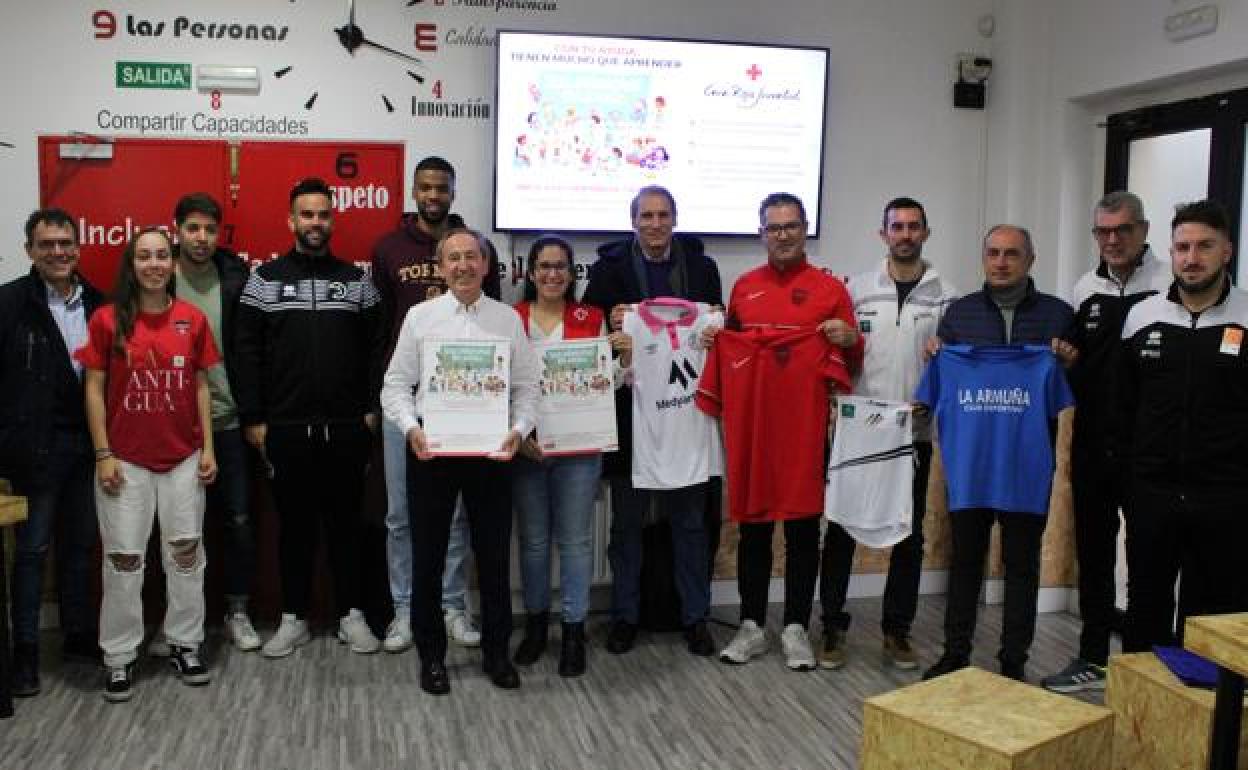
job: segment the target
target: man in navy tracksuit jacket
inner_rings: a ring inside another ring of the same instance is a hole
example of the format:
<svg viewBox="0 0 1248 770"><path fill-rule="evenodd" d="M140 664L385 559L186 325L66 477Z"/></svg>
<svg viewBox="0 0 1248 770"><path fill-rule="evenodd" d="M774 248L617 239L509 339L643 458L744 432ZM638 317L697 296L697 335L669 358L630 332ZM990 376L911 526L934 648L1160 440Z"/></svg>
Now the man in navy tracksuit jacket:
<svg viewBox="0 0 1248 770"><path fill-rule="evenodd" d="M973 509L960 510L950 516L953 549L945 619L945 654L923 676L930 678L968 666L975 624L976 608L993 521L999 521L1002 527L1002 556L1005 567L1006 598L999 658L1003 675L1022 680L1034 629L1039 582L1041 542L1047 516L1019 512ZM937 331L942 343L980 345L1025 344L1050 345L1061 362L1069 367L1078 354L1069 340L1073 334L1073 310L1063 300L1037 291L1029 274L1035 256L1030 234L1022 227L1001 224L989 230L983 243L983 262L986 280L983 288L950 304Z"/></svg>

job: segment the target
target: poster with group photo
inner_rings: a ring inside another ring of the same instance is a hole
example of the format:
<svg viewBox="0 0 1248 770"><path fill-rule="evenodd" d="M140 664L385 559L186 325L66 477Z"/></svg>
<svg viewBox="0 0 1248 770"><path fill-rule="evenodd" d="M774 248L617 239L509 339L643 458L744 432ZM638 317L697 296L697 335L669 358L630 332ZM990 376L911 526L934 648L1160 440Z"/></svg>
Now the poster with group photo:
<svg viewBox="0 0 1248 770"><path fill-rule="evenodd" d="M618 442L615 415L614 386L610 345L605 337L584 339L540 342L535 345L541 366L540 395L538 405L537 438L544 455L556 455L618 450Z"/></svg>
<svg viewBox="0 0 1248 770"><path fill-rule="evenodd" d="M484 456L498 451L509 431L509 380L510 342L506 339L462 339L428 338L422 346L423 425L430 451L437 456Z"/></svg>

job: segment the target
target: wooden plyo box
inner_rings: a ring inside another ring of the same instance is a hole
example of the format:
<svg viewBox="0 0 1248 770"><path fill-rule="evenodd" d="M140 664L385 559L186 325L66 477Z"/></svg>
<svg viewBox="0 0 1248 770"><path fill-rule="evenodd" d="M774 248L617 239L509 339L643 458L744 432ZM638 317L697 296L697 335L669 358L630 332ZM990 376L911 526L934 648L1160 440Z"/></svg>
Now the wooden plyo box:
<svg viewBox="0 0 1248 770"><path fill-rule="evenodd" d="M1106 704L1115 714L1112 767L1116 770L1137 770L1141 768L1164 768L1168 770L1205 770L1208 766L1214 704L1214 692L1185 686L1153 653L1114 655L1109 663ZM1239 769L1248 770L1248 729L1241 733Z"/></svg>
<svg viewBox="0 0 1248 770"><path fill-rule="evenodd" d="M1104 770L1110 764L1113 721L1110 710L1052 693L975 668L969 668L866 700L865 705L861 770L1055 770Z"/></svg>

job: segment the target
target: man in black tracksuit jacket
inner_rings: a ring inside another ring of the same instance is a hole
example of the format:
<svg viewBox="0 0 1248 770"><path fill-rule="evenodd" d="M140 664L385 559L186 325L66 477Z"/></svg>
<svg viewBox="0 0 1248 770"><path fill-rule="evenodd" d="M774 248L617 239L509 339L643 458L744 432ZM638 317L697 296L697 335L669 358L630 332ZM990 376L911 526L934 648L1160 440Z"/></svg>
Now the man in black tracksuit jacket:
<svg viewBox="0 0 1248 770"><path fill-rule="evenodd" d="M1078 653L1063 670L1041 680L1044 687L1057 692L1068 693L1105 688L1111 629L1115 623L1116 569L1120 509L1128 505L1125 470L1112 450L1113 410L1118 396L1114 382L1122 327L1129 310L1144 299L1166 290L1172 278L1168 265L1154 255L1147 243L1148 225L1139 197L1120 190L1106 195L1095 205L1093 234L1099 250L1097 266L1079 278L1074 287L1072 301L1076 314L1074 342L1081 355L1069 374L1077 405L1074 418L1070 468L1073 499L1080 616L1082 624Z"/></svg>
<svg viewBox="0 0 1248 770"><path fill-rule="evenodd" d="M1171 265L1175 280L1167 292L1148 298L1131 309L1123 328L1118 381L1119 401L1117 441L1129 468L1131 505L1127 508L1128 613L1124 652L1145 651L1153 645L1173 645L1187 616L1248 611L1248 573L1243 564L1244 543L1248 541L1248 518L1244 511L1248 485L1248 295L1231 287L1226 268L1232 254L1227 214L1219 203L1204 201L1179 207L1172 223ZM1181 574L1177 635L1174 623L1173 584Z"/></svg>
<svg viewBox="0 0 1248 770"><path fill-rule="evenodd" d="M86 341L86 322L102 301L101 294L78 274L78 233L71 216L58 208L35 211L26 222L26 250L33 263L30 273L0 287L0 477L10 480L18 493L28 497L28 520L16 528L16 546L12 580L13 694L28 697L40 692L38 646L42 579L49 542L55 540L61 630L65 633L64 655L99 660L95 612L89 600L91 552L98 536L93 491L94 460L86 423L80 370L71 358L75 346Z"/></svg>
<svg viewBox="0 0 1248 770"><path fill-rule="evenodd" d="M294 250L253 270L242 296L236 321L236 397L247 440L265 455L272 467L274 497L281 524L279 548L283 611L282 625L262 650L267 657L283 657L308 640L306 616L310 600L313 564L319 530L325 527L339 618L339 637L356 652L375 652L380 645L364 623L358 575L361 494L370 441L368 428L376 426L385 335L379 295L364 271L333 256L328 247L332 223L332 197L323 180L304 180L291 191L291 226L297 240Z"/></svg>

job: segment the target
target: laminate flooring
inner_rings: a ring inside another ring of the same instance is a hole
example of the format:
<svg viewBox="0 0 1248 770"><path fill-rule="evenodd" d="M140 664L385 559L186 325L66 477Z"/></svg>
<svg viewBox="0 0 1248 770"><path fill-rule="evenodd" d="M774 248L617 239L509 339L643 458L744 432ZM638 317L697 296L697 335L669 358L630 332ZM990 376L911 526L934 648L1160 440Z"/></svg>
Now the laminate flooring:
<svg viewBox="0 0 1248 770"><path fill-rule="evenodd" d="M298 768L302 770L369 768L531 769L857 768L864 698L918 681L919 673L884 668L880 658L879 600L850 601L855 620L849 638L849 660L844 670L797 673L785 669L778 642L779 607L771 609L772 652L745 667L689 656L680 634L642 634L632 653L614 657L603 650L607 618L593 616L588 674L565 680L556 673L557 627L552 627L552 646L537 665L521 670L521 690L497 691L480 670L478 651L452 647L448 658L453 690L449 697L433 698L418 689L419 660L414 650L401 654L353 655L326 632L285 660L269 661L254 653L243 654L213 635L206 649L215 681L196 689L178 683L164 660L143 659L133 700L111 705L101 698L102 672L86 665L60 664L56 637L45 639L42 695L16 701L17 717L0 721L0 767L4 770L78 768L137 770L145 768ZM1076 649L1079 620L1061 613L1040 615L1027 676L1033 681L1064 666ZM926 666L939 657L944 597L922 597L913 638ZM973 663L993 671L1002 612L1000 605L981 609ZM713 624L716 645L726 644L735 629ZM736 608L715 608L715 617L736 620Z"/></svg>

